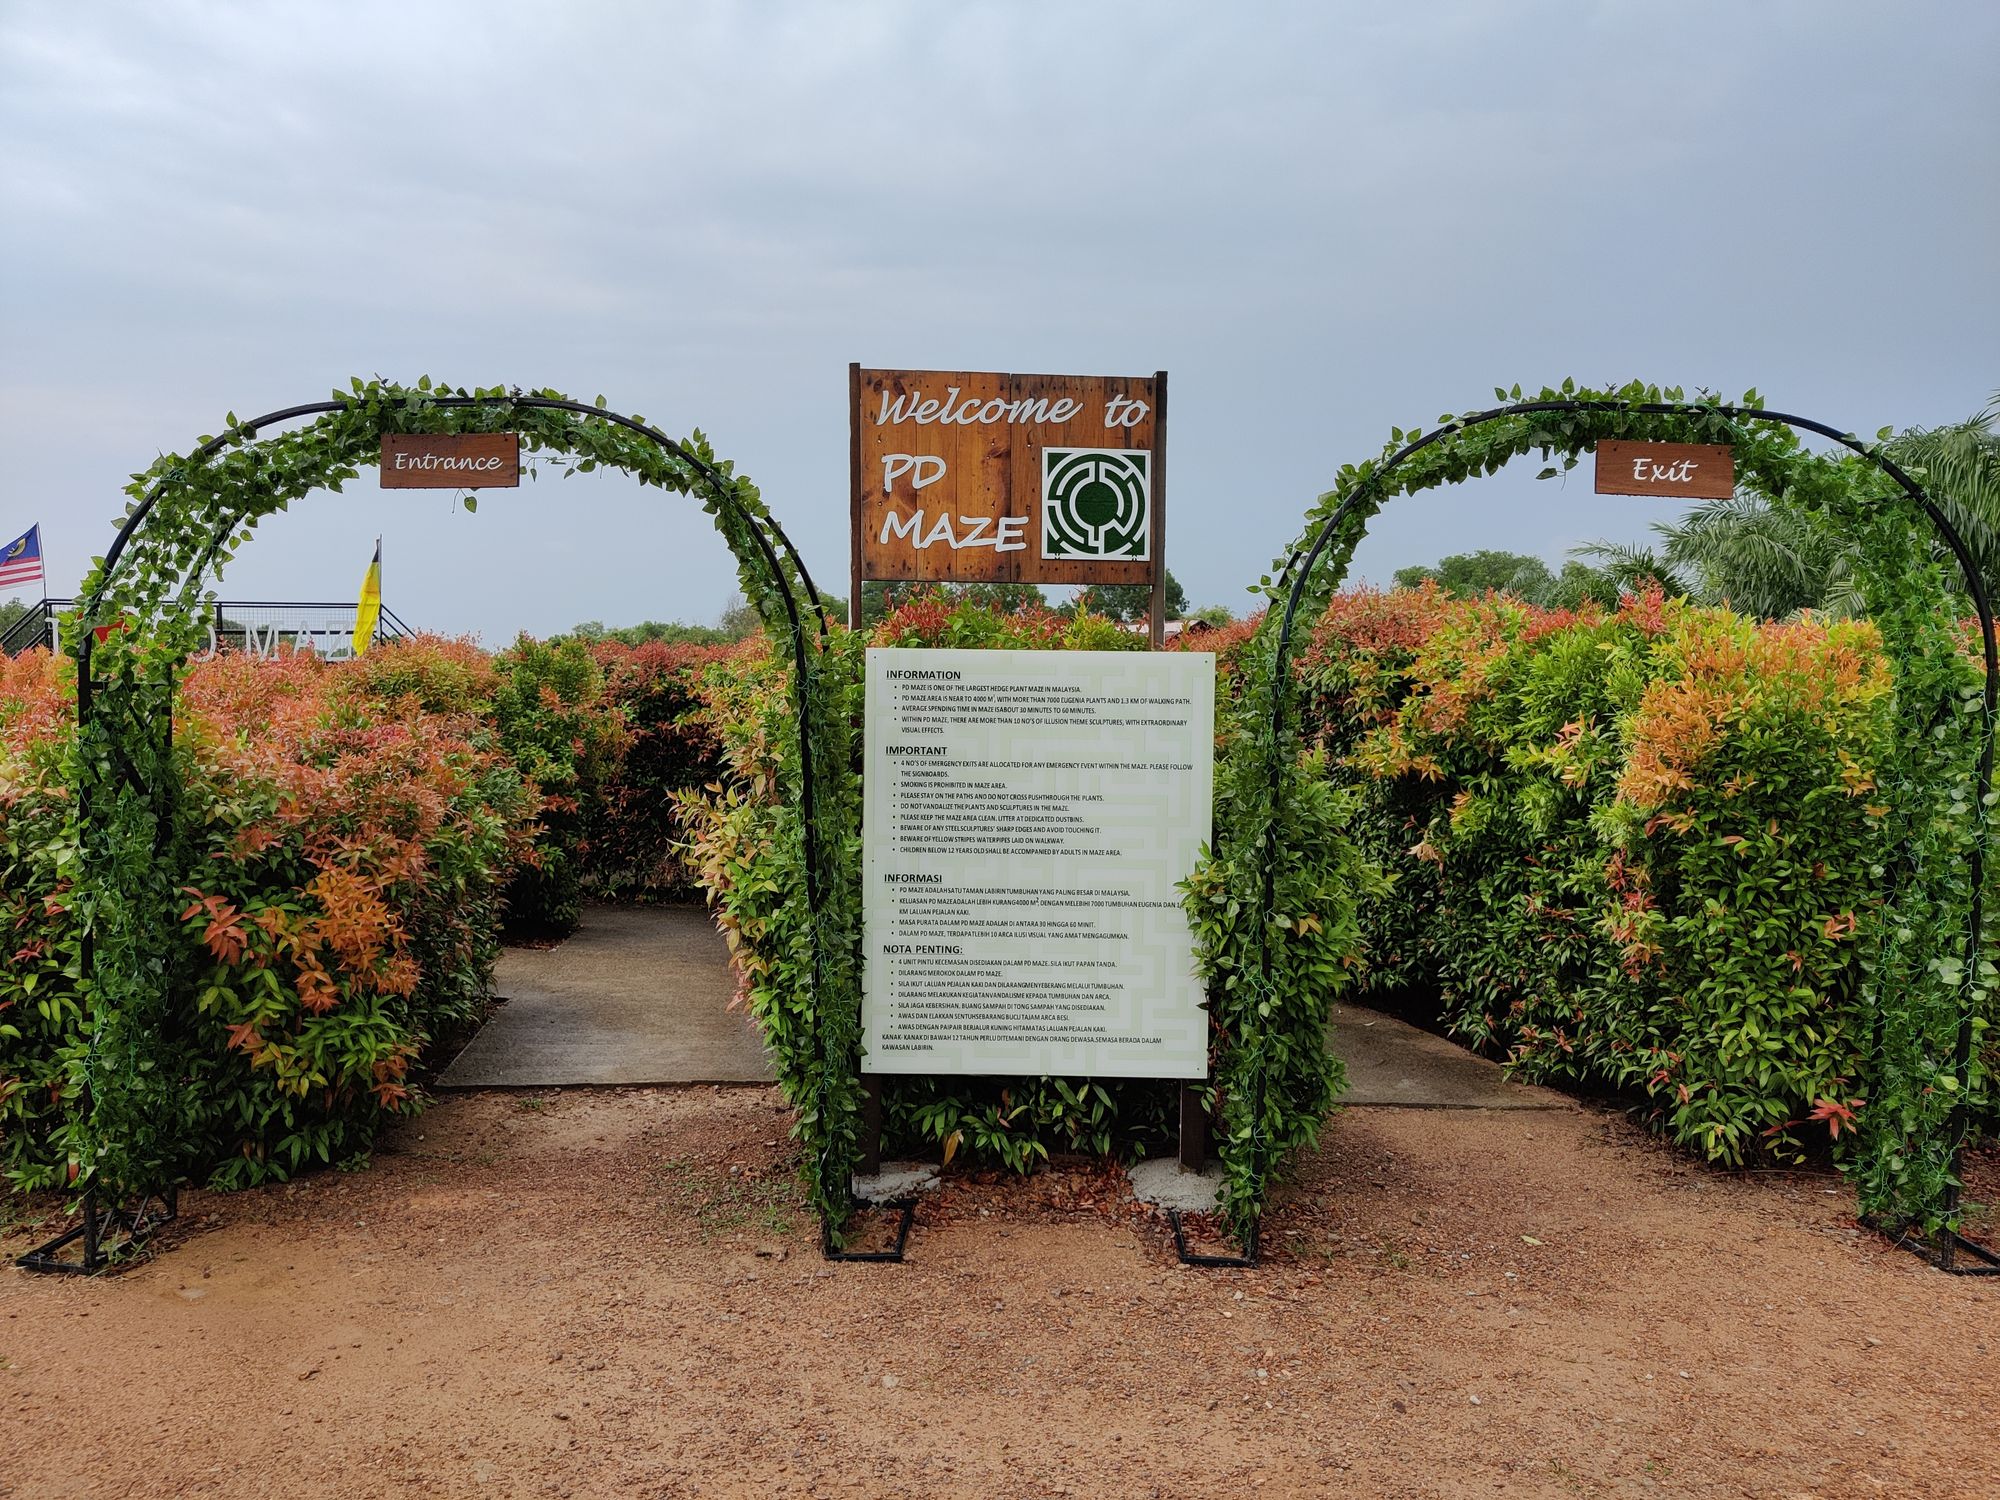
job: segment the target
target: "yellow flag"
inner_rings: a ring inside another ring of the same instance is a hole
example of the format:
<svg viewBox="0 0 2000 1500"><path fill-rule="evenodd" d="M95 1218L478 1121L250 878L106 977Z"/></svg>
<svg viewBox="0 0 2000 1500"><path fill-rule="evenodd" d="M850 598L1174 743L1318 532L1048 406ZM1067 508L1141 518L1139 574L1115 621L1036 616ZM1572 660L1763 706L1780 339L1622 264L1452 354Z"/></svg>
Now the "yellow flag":
<svg viewBox="0 0 2000 1500"><path fill-rule="evenodd" d="M373 557L366 573L358 601L356 620L353 633L353 654L357 657L364 655L372 643L379 619L381 595L381 542L378 536Z"/></svg>

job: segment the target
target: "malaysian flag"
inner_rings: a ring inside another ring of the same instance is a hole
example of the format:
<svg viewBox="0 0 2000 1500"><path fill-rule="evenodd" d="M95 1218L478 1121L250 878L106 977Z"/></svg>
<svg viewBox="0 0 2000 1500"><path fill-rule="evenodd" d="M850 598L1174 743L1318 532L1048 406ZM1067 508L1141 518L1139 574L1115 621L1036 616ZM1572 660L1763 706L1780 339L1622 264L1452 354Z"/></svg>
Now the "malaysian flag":
<svg viewBox="0 0 2000 1500"><path fill-rule="evenodd" d="M38 524L0 550L0 590L32 584L39 588L44 585L43 561Z"/></svg>

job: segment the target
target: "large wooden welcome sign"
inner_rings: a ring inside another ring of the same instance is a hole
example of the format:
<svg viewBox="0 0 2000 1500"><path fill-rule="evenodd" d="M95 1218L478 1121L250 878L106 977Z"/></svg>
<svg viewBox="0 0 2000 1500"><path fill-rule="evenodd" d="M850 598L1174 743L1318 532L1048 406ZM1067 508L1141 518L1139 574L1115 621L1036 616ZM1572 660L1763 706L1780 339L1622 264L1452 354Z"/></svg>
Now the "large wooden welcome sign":
<svg viewBox="0 0 2000 1500"><path fill-rule="evenodd" d="M1164 371L1149 377L1095 377L866 369L850 366L853 570L857 593L862 580L1004 581L1068 584L1151 584L1164 545Z"/></svg>

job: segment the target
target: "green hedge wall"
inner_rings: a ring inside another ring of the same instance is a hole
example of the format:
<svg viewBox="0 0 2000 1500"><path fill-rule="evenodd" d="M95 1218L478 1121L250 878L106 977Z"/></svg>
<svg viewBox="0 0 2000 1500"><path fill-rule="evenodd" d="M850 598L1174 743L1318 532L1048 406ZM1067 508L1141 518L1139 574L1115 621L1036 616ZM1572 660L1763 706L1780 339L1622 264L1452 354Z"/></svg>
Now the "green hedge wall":
<svg viewBox="0 0 2000 1500"><path fill-rule="evenodd" d="M1454 600L1428 589L1338 595L1316 625L1300 671L1313 730L1332 751L1334 779L1361 799L1357 830L1392 880L1367 913L1370 992L1387 1003L1430 1010L1461 1039L1496 1052L1528 1079L1636 1092L1673 1139L1710 1159L1733 1164L1828 1144L1845 1153L1876 1089L1875 1012L1863 958L1883 937L1885 883L1893 855L1879 772L1895 746L1895 680L1876 628L1856 621L1759 622L1646 594L1614 612L1545 612L1506 598Z"/></svg>

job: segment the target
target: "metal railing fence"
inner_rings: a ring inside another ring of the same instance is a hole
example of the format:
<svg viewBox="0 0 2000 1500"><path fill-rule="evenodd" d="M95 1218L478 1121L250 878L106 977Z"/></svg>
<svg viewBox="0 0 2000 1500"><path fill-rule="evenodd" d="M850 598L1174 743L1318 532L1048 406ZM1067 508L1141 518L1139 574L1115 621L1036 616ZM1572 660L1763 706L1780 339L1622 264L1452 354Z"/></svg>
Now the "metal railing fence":
<svg viewBox="0 0 2000 1500"><path fill-rule="evenodd" d="M271 657L283 649L310 649L332 660L351 656L356 605L352 602L219 601L209 606L209 651L233 650ZM74 600L44 598L0 632L0 654L14 656L41 646L55 651L60 645L61 615L74 606ZM415 632L390 609L383 606L377 628L377 640L403 639Z"/></svg>

